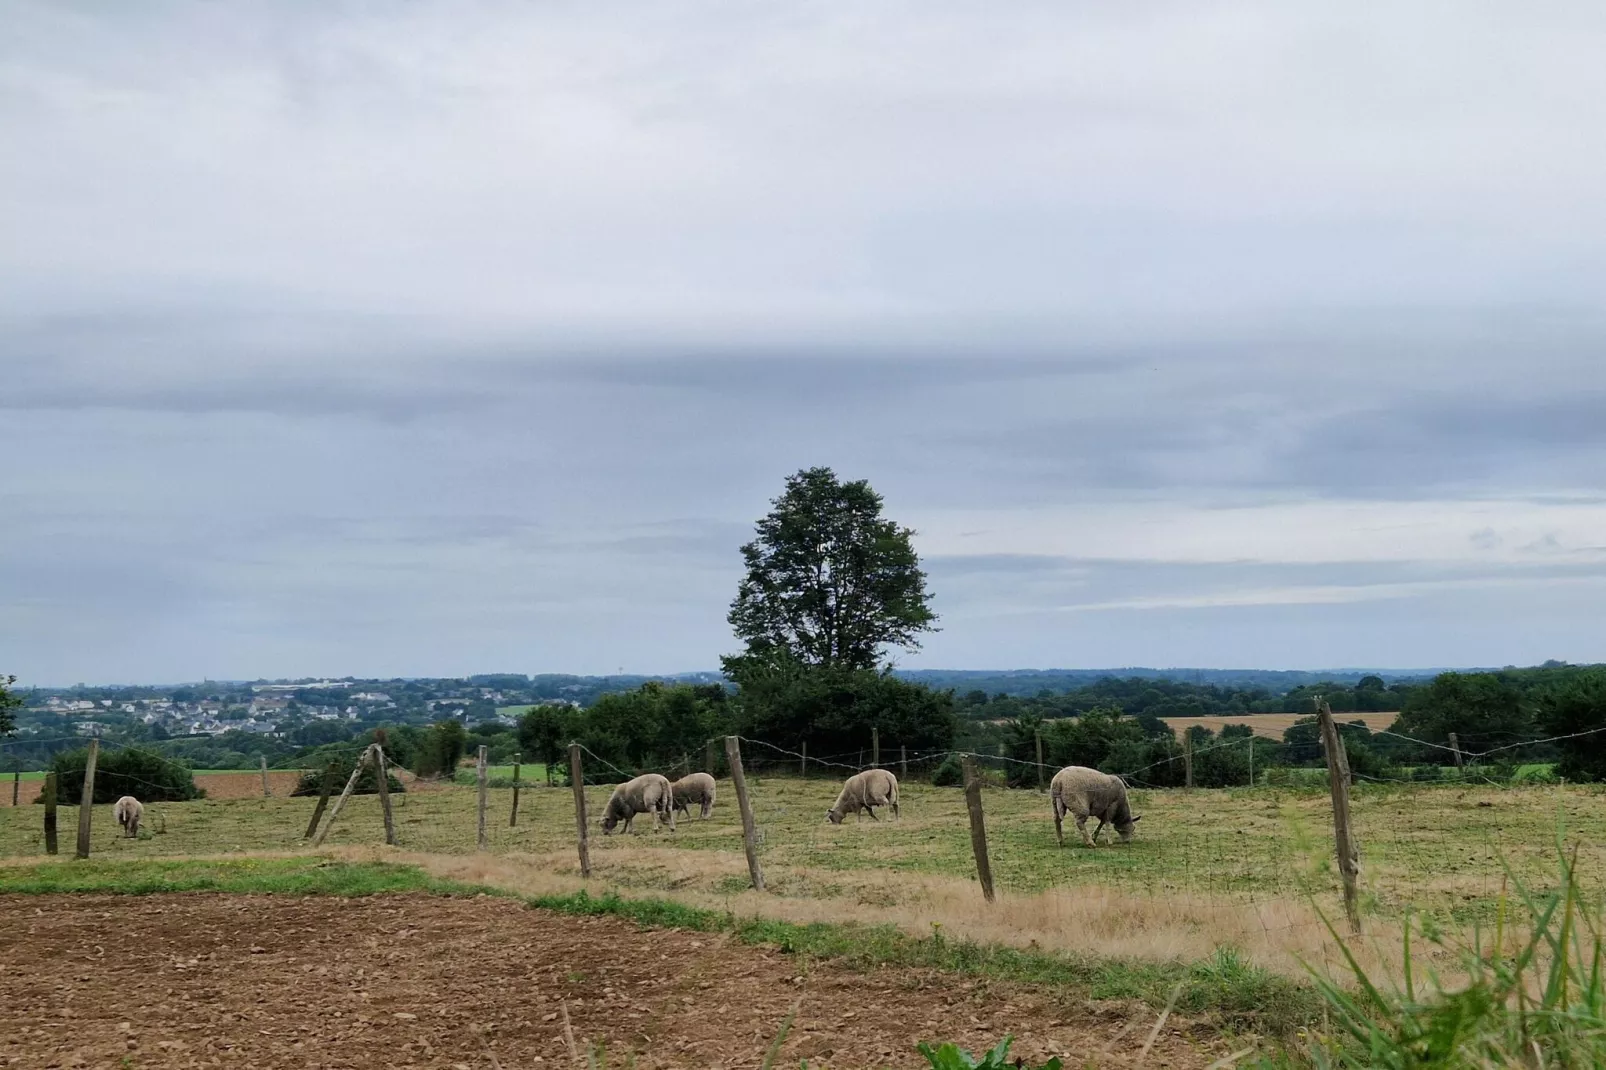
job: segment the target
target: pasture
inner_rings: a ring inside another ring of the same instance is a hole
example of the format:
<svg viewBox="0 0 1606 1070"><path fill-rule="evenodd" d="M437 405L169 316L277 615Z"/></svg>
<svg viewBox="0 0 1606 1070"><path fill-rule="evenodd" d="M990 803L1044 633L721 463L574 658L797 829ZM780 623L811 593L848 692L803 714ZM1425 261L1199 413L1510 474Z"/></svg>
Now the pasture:
<svg viewBox="0 0 1606 1070"><path fill-rule="evenodd" d="M750 780L769 892L750 892L733 792L725 781L712 819L680 819L674 833L638 818L636 832L604 837L596 825L610 788L588 787L594 890L667 897L687 904L791 920L888 922L915 934L942 931L994 943L1094 951L1122 958L1196 960L1228 945L1275 971L1300 975L1299 959L1325 956L1329 942L1318 909L1339 917L1326 792L1272 788L1133 792L1134 808L1142 817L1134 844L1096 848L1056 847L1046 795L990 787L983 793L999 906L984 910L977 889L962 791L905 783L902 820L824 822L837 781L764 776ZM1452 927L1496 918L1506 872L1543 890L1554 880L1558 834L1577 846L1579 881L1592 896L1606 888L1606 799L1597 789L1568 786L1388 786L1359 786L1353 804L1362 861L1362 906L1371 931L1389 934L1410 910ZM524 789L518 827L508 827L509 790L491 791L488 853L475 852L475 790L450 784L416 789L397 800L398 849L380 853L406 857L440 876L499 884L517 890L579 890L571 791L534 786ZM95 808L95 857L129 859L298 851L314 799L243 797L150 806L141 840L120 840L108 806ZM328 849L367 849L384 842L377 797L355 796L324 844ZM39 806L0 811L0 859L42 856ZM63 851L71 854L77 808L63 806L60 817Z"/></svg>

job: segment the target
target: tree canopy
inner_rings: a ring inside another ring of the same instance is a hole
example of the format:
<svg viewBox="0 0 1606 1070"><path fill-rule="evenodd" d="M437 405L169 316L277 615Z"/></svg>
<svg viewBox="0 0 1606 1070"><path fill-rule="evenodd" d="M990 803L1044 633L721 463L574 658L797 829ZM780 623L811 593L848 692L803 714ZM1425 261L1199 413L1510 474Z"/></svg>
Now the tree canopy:
<svg viewBox="0 0 1606 1070"><path fill-rule="evenodd" d="M15 729L15 721L12 711L23 706L22 700L10 690L10 685L15 683L16 677L12 675L6 675L0 674L0 735L10 734Z"/></svg>
<svg viewBox="0 0 1606 1070"><path fill-rule="evenodd" d="M746 571L728 617L737 637L746 643L745 653L724 659L726 674L740 681L751 662L768 663L783 655L805 666L860 670L876 669L886 646L918 649L921 634L935 629L936 618L912 542L913 532L882 516L882 498L863 480L841 483L830 468L816 466L790 476L772 511L756 523L756 538L741 548Z"/></svg>

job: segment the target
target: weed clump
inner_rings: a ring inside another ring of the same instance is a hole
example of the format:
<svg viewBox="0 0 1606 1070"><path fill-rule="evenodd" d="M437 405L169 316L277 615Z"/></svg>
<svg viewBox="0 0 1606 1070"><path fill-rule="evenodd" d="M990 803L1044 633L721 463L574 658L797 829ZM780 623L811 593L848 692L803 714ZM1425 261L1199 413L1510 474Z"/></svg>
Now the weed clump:
<svg viewBox="0 0 1606 1070"><path fill-rule="evenodd" d="M1507 879L1526 922L1525 931L1508 930L1508 898L1503 892L1493 934L1478 925L1468 940L1453 942L1431 924L1422 927L1421 938L1455 953L1467 979L1448 988L1434 971L1422 972L1414 966L1410 918L1404 929L1403 977L1396 983L1371 976L1342 942L1349 975L1342 980L1316 975L1315 980L1332 1025L1303 1048L1286 1049L1262 1061L1263 1068L1314 1067L1350 1070L1429 1067L1457 1070L1492 1067L1606 1067L1606 959L1600 907L1586 905L1576 878L1576 850L1570 855L1558 845L1559 883L1555 891L1539 896L1507 869Z"/></svg>

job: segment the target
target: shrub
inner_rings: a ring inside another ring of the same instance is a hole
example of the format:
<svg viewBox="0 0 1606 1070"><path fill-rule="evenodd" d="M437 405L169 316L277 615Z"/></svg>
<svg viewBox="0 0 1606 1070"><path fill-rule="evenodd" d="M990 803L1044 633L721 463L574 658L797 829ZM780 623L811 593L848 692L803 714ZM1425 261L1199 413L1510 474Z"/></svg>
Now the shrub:
<svg viewBox="0 0 1606 1070"><path fill-rule="evenodd" d="M462 723L455 719L446 719L435 723L424 733L415 758L415 771L419 777L452 776L462 759L466 746L467 735Z"/></svg>
<svg viewBox="0 0 1606 1070"><path fill-rule="evenodd" d="M190 769L154 753L136 748L106 749L98 755L93 800L97 804L111 803L125 795L132 795L143 802L186 801L204 797L204 791L196 786ZM87 761L87 748L56 754L51 767L57 775L58 799L73 804L81 798Z"/></svg>
<svg viewBox="0 0 1606 1070"><path fill-rule="evenodd" d="M320 794L324 775L324 770L303 771L292 796L316 796ZM377 776L373 763L367 763L354 788L353 794L377 794ZM356 755L332 763L336 773L333 790L338 793L350 777L356 761ZM405 787L394 775L387 772L387 786L392 793L405 792Z"/></svg>
<svg viewBox="0 0 1606 1070"><path fill-rule="evenodd" d="M963 769L961 759L956 755L949 754L932 773L931 782L934 786L963 786Z"/></svg>

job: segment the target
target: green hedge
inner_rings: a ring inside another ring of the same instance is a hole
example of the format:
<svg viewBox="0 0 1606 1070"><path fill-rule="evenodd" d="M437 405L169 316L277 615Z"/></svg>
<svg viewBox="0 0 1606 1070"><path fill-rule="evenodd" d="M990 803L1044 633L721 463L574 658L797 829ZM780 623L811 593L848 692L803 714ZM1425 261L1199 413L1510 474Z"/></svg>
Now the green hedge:
<svg viewBox="0 0 1606 1070"><path fill-rule="evenodd" d="M154 753L136 748L103 749L97 759L93 801L97 804L113 803L124 795L130 795L143 802L186 801L204 797L205 791L196 786L190 769ZM56 755L51 765L58 777L58 800L65 804L77 803L81 798L87 761L87 748Z"/></svg>

